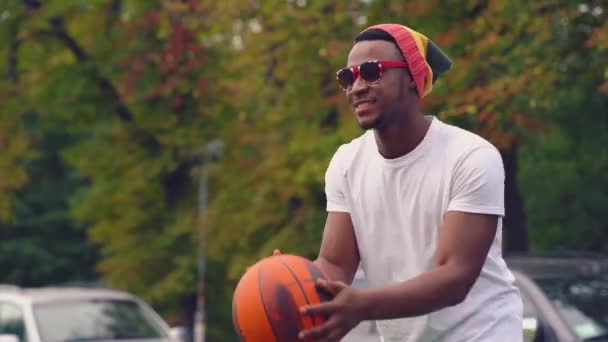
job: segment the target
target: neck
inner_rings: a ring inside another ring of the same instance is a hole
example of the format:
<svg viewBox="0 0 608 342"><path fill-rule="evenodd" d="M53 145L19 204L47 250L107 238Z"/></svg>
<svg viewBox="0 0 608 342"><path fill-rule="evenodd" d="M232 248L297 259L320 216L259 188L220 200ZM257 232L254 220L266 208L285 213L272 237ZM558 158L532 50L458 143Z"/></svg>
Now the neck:
<svg viewBox="0 0 608 342"><path fill-rule="evenodd" d="M379 152L385 159L393 159L405 155L415 149L421 142L424 138L432 121L419 113L410 115L404 115L401 120L394 122L389 125L374 130L375 137Z"/></svg>

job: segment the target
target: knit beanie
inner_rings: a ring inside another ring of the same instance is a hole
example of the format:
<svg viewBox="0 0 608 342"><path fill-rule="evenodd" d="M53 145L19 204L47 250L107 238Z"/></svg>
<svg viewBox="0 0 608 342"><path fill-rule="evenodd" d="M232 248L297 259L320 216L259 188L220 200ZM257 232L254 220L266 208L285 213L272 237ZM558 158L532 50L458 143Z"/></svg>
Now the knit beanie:
<svg viewBox="0 0 608 342"><path fill-rule="evenodd" d="M421 99L430 93L437 78L452 67L452 62L448 56L436 45L424 35L404 25L394 24L388 24L380 24L369 27L363 31L374 29L381 30L392 36L395 40L407 64L411 74L415 81L418 94Z"/></svg>

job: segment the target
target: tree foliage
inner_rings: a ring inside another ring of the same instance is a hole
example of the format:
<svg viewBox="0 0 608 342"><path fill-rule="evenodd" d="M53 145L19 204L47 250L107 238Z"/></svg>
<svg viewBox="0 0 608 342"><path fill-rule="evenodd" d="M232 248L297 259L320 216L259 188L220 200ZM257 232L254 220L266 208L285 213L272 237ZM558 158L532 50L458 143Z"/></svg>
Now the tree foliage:
<svg viewBox="0 0 608 342"><path fill-rule="evenodd" d="M507 238L528 232L532 249L577 248L608 251L604 210L608 185L602 176L607 168L608 22L603 2L573 3L565 0L523 1L492 0L407 2L385 0L340 2L291 0L281 1L71 0L67 1L6 0L0 7L0 60L6 72L0 78L0 212L1 223L0 264L13 270L5 279L27 285L95 278L95 270L109 283L141 295L169 315L196 293L196 259L201 228L207 235L209 330L211 338L224 341L231 336L230 305L232 290L245 268L276 249L313 258L317 253L325 218L324 172L335 148L360 134L343 94L335 84L335 71L344 65L354 36L366 26L380 22L401 22L426 34L451 56L455 64L424 101L424 111L483 135L501 149L507 169ZM208 162L205 145L218 137L227 145L221 160L209 166L211 201L201 222L198 194L202 163ZM21 265L2 258L20 253ZM22 265L38 264L27 275Z"/></svg>
<svg viewBox="0 0 608 342"><path fill-rule="evenodd" d="M5 87L14 93L3 98L3 130L9 149L3 155L3 174L7 174L5 189L33 193L53 170L49 164L40 165L44 170L27 169L39 154L43 160L55 155L67 171L48 182L64 191L52 194L59 200L69 201L70 219L75 223L87 225L89 238L101 248L97 269L108 283L134 292L155 303L175 307L178 297L192 293L195 285L196 271L195 263L198 220L196 211L197 171L203 156L203 143L217 134L224 101L216 101L218 89L209 87L217 76L208 73L219 65L221 60L205 42L212 34L197 15L204 14L204 7L195 3L123 1L75 1L31 2L10 1L2 16L12 29L2 32L3 36L18 40L18 44L2 45L5 57L16 55L14 77L8 79ZM72 174L82 180L77 187L64 187ZM5 207L20 211L9 192ZM65 232L64 226L45 227L58 235ZM26 218L37 218L38 212L27 212ZM55 278L66 276L56 271Z"/></svg>

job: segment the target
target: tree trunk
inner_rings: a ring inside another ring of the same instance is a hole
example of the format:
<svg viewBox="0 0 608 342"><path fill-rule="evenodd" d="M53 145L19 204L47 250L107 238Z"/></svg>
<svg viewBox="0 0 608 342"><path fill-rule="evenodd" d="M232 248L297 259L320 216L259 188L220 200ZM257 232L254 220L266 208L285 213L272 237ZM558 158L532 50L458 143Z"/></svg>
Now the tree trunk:
<svg viewBox="0 0 608 342"><path fill-rule="evenodd" d="M505 171L505 210L506 214L503 221L503 227L506 241L505 248L505 252L523 252L528 251L528 243L525 213L522 198L518 186L517 177L518 173L517 156L518 147L515 145L508 150L503 151L502 155Z"/></svg>
<svg viewBox="0 0 608 342"><path fill-rule="evenodd" d="M181 306L180 325L186 329L187 334L186 341L189 342L193 341L194 321L194 317L196 309L196 294L188 294L181 296L180 300Z"/></svg>

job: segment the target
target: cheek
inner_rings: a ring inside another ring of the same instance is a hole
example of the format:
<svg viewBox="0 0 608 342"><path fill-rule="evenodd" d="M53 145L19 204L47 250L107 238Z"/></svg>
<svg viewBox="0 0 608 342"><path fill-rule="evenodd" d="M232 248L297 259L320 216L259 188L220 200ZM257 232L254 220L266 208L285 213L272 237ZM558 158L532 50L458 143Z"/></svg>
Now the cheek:
<svg viewBox="0 0 608 342"><path fill-rule="evenodd" d="M391 84L387 84L378 90L378 95L382 100L383 106L391 106L396 103L400 101L403 95L402 93L401 95L402 89L399 84L395 83Z"/></svg>
<svg viewBox="0 0 608 342"><path fill-rule="evenodd" d="M391 75L386 75L386 79L384 79L382 90L386 98L390 98L391 100L395 101L399 99L399 97L403 96L402 92L404 91L404 80L394 74L389 74Z"/></svg>

